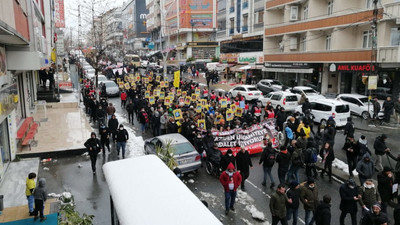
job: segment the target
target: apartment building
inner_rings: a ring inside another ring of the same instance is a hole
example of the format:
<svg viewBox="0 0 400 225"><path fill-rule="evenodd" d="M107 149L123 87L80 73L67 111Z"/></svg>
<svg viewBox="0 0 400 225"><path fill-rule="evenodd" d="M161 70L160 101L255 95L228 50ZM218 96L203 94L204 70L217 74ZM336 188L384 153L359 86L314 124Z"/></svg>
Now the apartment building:
<svg viewBox="0 0 400 225"><path fill-rule="evenodd" d="M0 182L2 181L3 175L9 164L9 162L15 158L17 150L17 144L16 139L17 129L22 123L25 118L31 116L34 108L34 103L37 99L38 77L38 71L41 67L51 64L49 60L51 49L54 45L53 41L54 25L54 18L50 12L54 11L53 1L41 0L2 0L0 3Z"/></svg>
<svg viewBox="0 0 400 225"><path fill-rule="evenodd" d="M399 65L397 56L399 41L398 20L397 22L399 2L391 0L381 0L378 4L378 33L377 37L378 55L378 69L370 66L373 54L372 48L373 40L371 25L373 20L373 0L301 0L267 0L265 10L264 57L265 65L263 77L280 79L285 85L307 85L320 88L322 93L355 93L366 94L366 87L362 79L375 71L379 73L378 92L399 93L393 87L393 83L400 81L394 69Z"/></svg>
<svg viewBox="0 0 400 225"><path fill-rule="evenodd" d="M234 71L237 70L245 64L249 64L253 67L247 72L254 73L251 75L261 76L262 65L264 61L263 54L264 13L264 6L265 2L261 0L218 0L217 25L217 40L220 44L220 51L219 58L222 63L236 64L238 65L230 69Z"/></svg>
<svg viewBox="0 0 400 225"><path fill-rule="evenodd" d="M143 56L146 51L149 39L149 34L146 29L146 19L148 12L147 8L146 10L145 0L132 0L129 2L123 4L122 9L122 22L124 37L124 47L126 51L131 51Z"/></svg>
<svg viewBox="0 0 400 225"><path fill-rule="evenodd" d="M105 26L105 41L106 47L108 50L121 49L123 48L123 37L122 16L122 12L120 7L118 7L108 11L102 15L104 24Z"/></svg>
<svg viewBox="0 0 400 225"><path fill-rule="evenodd" d="M176 0L162 0L158 1L148 1L146 7L149 9L147 29L151 34L151 39L157 49L162 49L163 52L168 52L168 60L175 62L185 62L187 58L192 57L197 60L209 60L215 56L218 44L215 40L216 25L216 0L205 0L201 1L195 0L180 1Z"/></svg>

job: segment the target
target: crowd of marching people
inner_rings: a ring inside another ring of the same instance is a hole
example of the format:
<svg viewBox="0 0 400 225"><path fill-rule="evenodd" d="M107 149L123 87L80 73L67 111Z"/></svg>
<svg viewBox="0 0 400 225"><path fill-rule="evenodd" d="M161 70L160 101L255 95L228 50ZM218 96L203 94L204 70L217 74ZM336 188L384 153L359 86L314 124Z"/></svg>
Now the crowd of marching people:
<svg viewBox="0 0 400 225"><path fill-rule="evenodd" d="M373 224L388 224L388 205L394 207L396 224L400 223L399 217L400 207L394 203L397 198L397 191L393 192L394 185L400 181L400 157L394 156L386 145L387 136L383 134L377 137L373 145L375 161L371 160L373 155L364 135L355 139L355 126L350 116L344 129L345 145L335 146L337 131L333 117L328 120L326 126L321 125L314 129L311 107L307 98L302 105L304 114L294 113L289 115L282 106L274 108L269 102L264 108L260 102L245 102L240 92L235 98L200 85L192 80L182 81L165 81L157 75L147 71L144 75L137 74L133 75L125 74L118 79L117 84L124 88L121 94L121 107L127 110L129 124L139 123L142 134L147 132L155 136L171 133L180 133L192 143L200 155L204 153L214 166L220 169L220 181L225 191L225 212L234 211L236 192L239 187L246 192L245 183L253 166L249 153L243 145L239 151L227 150L223 155L213 137L213 132L246 129L255 124L259 124L265 121L275 120L277 130L283 134L285 140L280 140L280 148L275 148L271 137L267 135L263 139L261 156L259 162L263 169L264 175L261 184L276 190L269 203L272 215L272 224L288 224L288 220L293 220L292 224L297 224L300 205L302 203L305 213L305 224L331 225L330 206L331 198L329 194L319 195L317 181L327 176L328 182L333 183L332 169L336 151L340 149L345 152L347 159L349 178L339 189L341 200L340 206L341 214L339 220L342 225L347 214L349 214L353 225L357 224L357 220L366 225ZM110 139L115 142L118 155L125 157L125 147L129 136L123 125L119 124L115 114L116 110L112 104L108 103L104 88L100 85L99 94L90 80L85 80L82 92L85 109L91 120L99 124L99 140L94 132L91 137L85 144L91 157L93 173L96 174L96 157L99 152L110 152ZM382 158L385 154L397 162L394 169L382 166ZM272 173L273 167L277 167L279 181L274 180ZM305 171L306 180L300 180L300 171ZM358 173L359 186L354 178L354 170ZM361 209L361 220L357 215L357 209ZM377 175L377 182L372 179ZM210 72L207 76L213 77ZM127 82L130 88L125 87ZM233 113L232 117L227 115Z"/></svg>

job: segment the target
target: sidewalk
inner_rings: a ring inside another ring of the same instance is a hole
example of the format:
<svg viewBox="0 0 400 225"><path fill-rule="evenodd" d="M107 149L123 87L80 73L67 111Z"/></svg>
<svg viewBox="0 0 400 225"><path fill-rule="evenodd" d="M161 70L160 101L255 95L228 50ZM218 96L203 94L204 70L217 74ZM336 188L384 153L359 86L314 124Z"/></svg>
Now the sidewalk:
<svg viewBox="0 0 400 225"><path fill-rule="evenodd" d="M60 103L47 103L46 110L40 109L33 115L35 121L39 121L40 125L34 141L31 146L31 150L27 147L20 149L17 155L26 157L39 156L44 153L65 151L83 149L84 142L90 137L90 133L93 131L85 114L79 106L77 98L77 93L70 93L66 94L61 94Z"/></svg>
<svg viewBox="0 0 400 225"><path fill-rule="evenodd" d="M220 76L220 79L218 83L216 84L212 84L212 82L210 82L210 89L212 90L221 89L225 91L226 92L233 88L234 86L238 85L237 83L231 80L227 80L222 77L224 76ZM195 77L193 80L193 77L187 73L184 73L182 77L183 79L188 80L192 80L204 85L205 86L207 86L207 82L204 74L200 74L199 77Z"/></svg>

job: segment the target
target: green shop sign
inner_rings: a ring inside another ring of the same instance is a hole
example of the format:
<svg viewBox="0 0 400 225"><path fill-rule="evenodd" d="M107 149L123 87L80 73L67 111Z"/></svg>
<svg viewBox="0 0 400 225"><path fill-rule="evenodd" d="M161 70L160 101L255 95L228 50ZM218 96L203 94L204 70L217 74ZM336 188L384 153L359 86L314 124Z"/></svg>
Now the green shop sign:
<svg viewBox="0 0 400 225"><path fill-rule="evenodd" d="M239 57L239 62L242 63L244 62L249 63L255 63L257 62L257 58L255 57Z"/></svg>

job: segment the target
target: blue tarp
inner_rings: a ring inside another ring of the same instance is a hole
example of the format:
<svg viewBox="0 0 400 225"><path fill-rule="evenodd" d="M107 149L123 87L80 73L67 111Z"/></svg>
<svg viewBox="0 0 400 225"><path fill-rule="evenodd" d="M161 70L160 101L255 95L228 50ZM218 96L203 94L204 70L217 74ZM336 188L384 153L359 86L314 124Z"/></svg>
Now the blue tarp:
<svg viewBox="0 0 400 225"><path fill-rule="evenodd" d="M10 222L0 223L2 225L36 225L34 224L41 225L58 225L58 215L59 214L55 213L53 214L46 215L47 219L41 223L39 218L37 221L34 221L33 217L31 218L15 221Z"/></svg>

